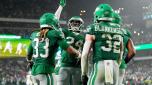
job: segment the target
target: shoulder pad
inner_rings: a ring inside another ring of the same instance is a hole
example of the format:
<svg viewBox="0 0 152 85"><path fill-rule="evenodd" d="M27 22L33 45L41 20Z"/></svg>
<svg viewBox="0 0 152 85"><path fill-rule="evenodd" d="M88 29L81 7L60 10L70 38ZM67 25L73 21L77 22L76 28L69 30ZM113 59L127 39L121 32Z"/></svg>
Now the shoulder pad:
<svg viewBox="0 0 152 85"><path fill-rule="evenodd" d="M33 31L31 34L30 38L31 40L37 36L39 36L39 31L37 30L38 31Z"/></svg>
<svg viewBox="0 0 152 85"><path fill-rule="evenodd" d="M122 29L123 32L125 36L126 36L130 38L132 37L131 34L131 32L126 28Z"/></svg>
<svg viewBox="0 0 152 85"><path fill-rule="evenodd" d="M86 29L87 29L87 32L92 32L95 26L95 24L90 24L92 25L88 25Z"/></svg>

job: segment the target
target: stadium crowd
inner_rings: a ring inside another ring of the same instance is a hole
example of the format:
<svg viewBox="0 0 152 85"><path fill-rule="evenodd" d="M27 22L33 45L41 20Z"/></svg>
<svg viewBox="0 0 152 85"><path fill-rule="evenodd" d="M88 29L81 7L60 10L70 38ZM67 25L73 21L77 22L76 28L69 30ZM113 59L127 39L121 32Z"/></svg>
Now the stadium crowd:
<svg viewBox="0 0 152 85"><path fill-rule="evenodd" d="M0 85L25 85L26 77L26 62L25 58L8 58L6 59L0 59Z"/></svg>
<svg viewBox="0 0 152 85"><path fill-rule="evenodd" d="M1 14L0 12L0 17L10 18L14 17L12 18L25 18L30 19L28 18L33 19L38 19L40 16L41 15L46 12L53 11L51 12L55 12L55 11L57 8L58 2L50 0L32 0L28 1L24 0L17 1L19 0L6 0L0 3L0 8ZM65 18L67 17L65 17L66 13L63 12L62 16L60 17ZM52 4L54 5L51 5Z"/></svg>
<svg viewBox="0 0 152 85"><path fill-rule="evenodd" d="M6 59L1 59L0 62L0 85L25 85L26 83L26 73L27 75L26 68L26 63L25 58L8 58ZM130 62L126 71L126 75L124 80L124 84L127 85L151 85L152 83L152 71L151 73L152 68L148 68L151 67L152 67L151 60L145 60L147 61L140 60L142 61L134 61Z"/></svg>
<svg viewBox="0 0 152 85"><path fill-rule="evenodd" d="M53 10L56 8L51 6L50 9L48 9L48 6L50 6L50 4L54 4L50 2L52 1L50 0L42 0L44 1L38 0L30 0L30 2L25 0L19 0L21 1L15 0L6 0L1 3L0 4L0 8L1 12L0 16L3 17L7 17L11 18L9 17L20 18L38 18L39 16L40 15L46 11L49 11L53 9ZM44 2L43 3L43 4L40 3ZM32 10L29 10L30 9Z"/></svg>
<svg viewBox="0 0 152 85"><path fill-rule="evenodd" d="M151 85L152 83L152 67L151 69L152 65L151 60L143 60L139 61L133 61L133 62L129 64L127 69L124 83L126 83L126 85Z"/></svg>

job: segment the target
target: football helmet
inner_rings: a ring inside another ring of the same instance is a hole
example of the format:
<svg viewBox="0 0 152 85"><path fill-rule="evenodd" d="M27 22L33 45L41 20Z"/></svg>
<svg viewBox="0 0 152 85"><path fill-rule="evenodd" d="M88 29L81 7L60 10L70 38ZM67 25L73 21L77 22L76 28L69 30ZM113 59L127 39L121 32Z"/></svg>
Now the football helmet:
<svg viewBox="0 0 152 85"><path fill-rule="evenodd" d="M94 14L94 22L97 23L100 21L112 21L112 16L113 10L111 6L107 4L100 4L100 5L96 7Z"/></svg>
<svg viewBox="0 0 152 85"><path fill-rule="evenodd" d="M81 31L82 30L84 26L84 22L82 18L78 16L73 16L73 17L69 19L68 24L69 30L74 31Z"/></svg>
<svg viewBox="0 0 152 85"><path fill-rule="evenodd" d="M50 28L56 29L59 25L59 21L53 13L44 13L40 18L39 22L40 24L40 28L47 28L45 27Z"/></svg>
<svg viewBox="0 0 152 85"><path fill-rule="evenodd" d="M121 16L117 13L113 12L112 16L113 18L112 23L118 24L122 24L122 20Z"/></svg>

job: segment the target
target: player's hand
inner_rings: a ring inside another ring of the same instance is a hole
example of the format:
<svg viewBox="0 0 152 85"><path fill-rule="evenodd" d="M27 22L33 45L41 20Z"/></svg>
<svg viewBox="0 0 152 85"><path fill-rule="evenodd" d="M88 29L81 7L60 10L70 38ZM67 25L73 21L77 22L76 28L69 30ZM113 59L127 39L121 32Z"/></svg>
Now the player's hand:
<svg viewBox="0 0 152 85"><path fill-rule="evenodd" d="M88 79L87 75L82 75L81 77L82 85L87 85Z"/></svg>
<svg viewBox="0 0 152 85"><path fill-rule="evenodd" d="M28 71L30 69L32 69L33 63L33 61L28 61L27 67Z"/></svg>
<svg viewBox="0 0 152 85"><path fill-rule="evenodd" d="M66 4L66 0L60 0L60 4L63 8Z"/></svg>
<svg viewBox="0 0 152 85"><path fill-rule="evenodd" d="M81 54L78 50L78 58L77 56L78 59L81 58Z"/></svg>
<svg viewBox="0 0 152 85"><path fill-rule="evenodd" d="M121 64L121 60L118 59L117 62L120 67Z"/></svg>

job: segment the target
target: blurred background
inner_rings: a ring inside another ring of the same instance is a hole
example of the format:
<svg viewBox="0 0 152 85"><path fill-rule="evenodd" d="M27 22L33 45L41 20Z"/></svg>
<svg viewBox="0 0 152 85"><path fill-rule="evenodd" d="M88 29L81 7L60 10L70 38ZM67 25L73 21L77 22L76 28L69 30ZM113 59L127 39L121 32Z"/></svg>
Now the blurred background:
<svg viewBox="0 0 152 85"><path fill-rule="evenodd" d="M59 0L5 0L1 0L0 7L0 85L25 85L27 71L26 70L26 62L25 57L29 43L29 38L32 31L39 28L38 20L41 15L46 12L50 12L54 13L57 9L59 5ZM127 28L131 31L132 35L132 39L135 45L136 50L137 48L137 53L133 60L129 63L126 73L125 81L126 85L152 85L152 62L151 64L152 56L152 1L150 0L67 0L67 3L62 12L61 19L61 23L63 27L66 27L66 24L69 18L73 16L81 16L85 22L85 26L89 25L93 20L93 13L97 5L104 3L110 4L113 8L115 10L122 16L123 20L123 26ZM23 49L20 52L19 49Z"/></svg>

